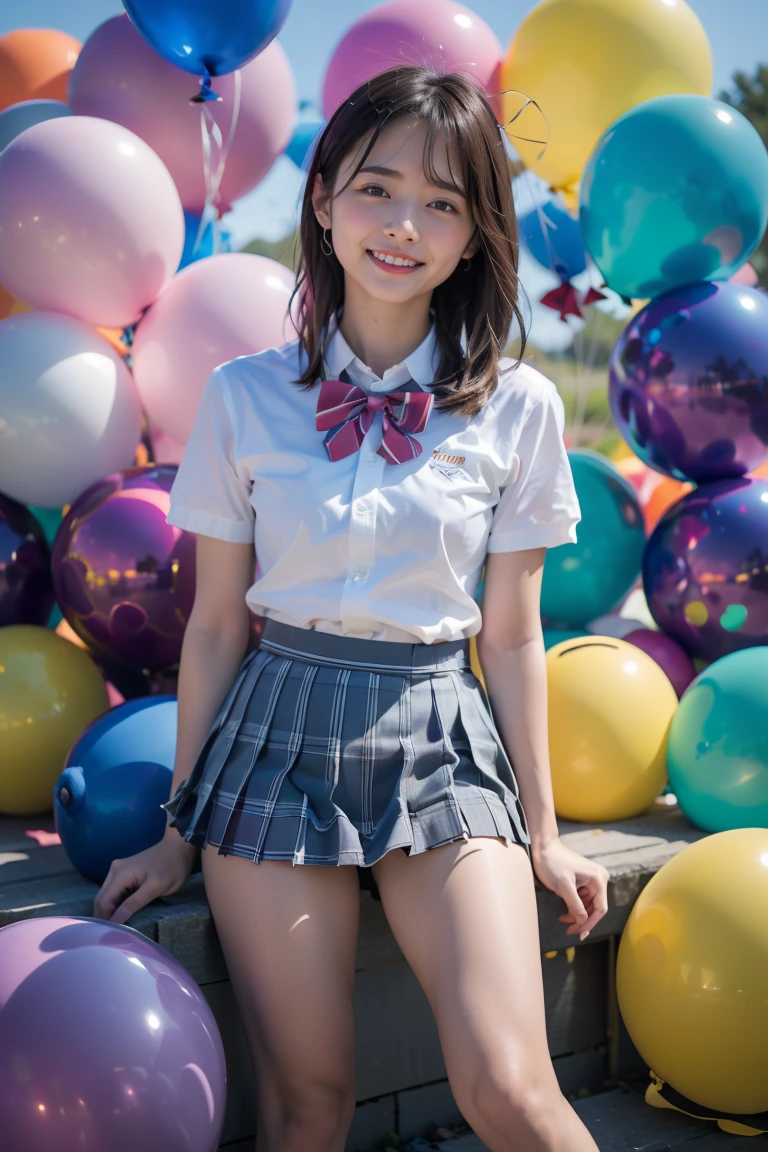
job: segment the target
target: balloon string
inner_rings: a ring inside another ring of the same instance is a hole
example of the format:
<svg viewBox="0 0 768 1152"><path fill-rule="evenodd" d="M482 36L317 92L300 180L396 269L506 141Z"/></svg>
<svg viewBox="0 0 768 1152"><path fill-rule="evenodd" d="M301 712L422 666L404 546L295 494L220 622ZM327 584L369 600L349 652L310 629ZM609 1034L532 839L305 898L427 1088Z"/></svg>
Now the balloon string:
<svg viewBox="0 0 768 1152"><path fill-rule="evenodd" d="M224 143L221 130L206 102L200 104L203 165L203 169L206 192L204 205L193 249L193 255L200 246L209 223L213 230L213 254L220 252L220 240L219 215L216 203L228 156L232 147L240 113L242 82L241 70L237 68L233 75L234 86L231 122L226 142ZM215 171L212 164L213 143L218 149Z"/></svg>

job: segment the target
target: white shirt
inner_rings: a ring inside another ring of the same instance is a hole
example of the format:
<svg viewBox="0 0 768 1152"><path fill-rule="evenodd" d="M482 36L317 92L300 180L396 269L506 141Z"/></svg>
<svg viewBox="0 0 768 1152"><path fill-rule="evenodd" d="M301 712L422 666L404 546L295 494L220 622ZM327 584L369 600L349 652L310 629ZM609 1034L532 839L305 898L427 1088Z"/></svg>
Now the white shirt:
<svg viewBox="0 0 768 1152"><path fill-rule="evenodd" d="M391 465L375 452L381 442L381 412L377 412L359 452L332 463L315 422L319 385L307 390L292 383L306 366L306 353L297 340L219 365L209 379L171 493L167 523L197 533L235 542L254 542L257 560L256 578L245 599L252 612L289 624L336 634L410 643L460 639L477 634L482 626L481 610L474 599L487 553L555 546L576 540L575 526L581 518L570 466L563 441L564 408L554 384L534 368L501 358L498 389L479 414L469 417L432 409L425 431L417 436L424 453L405 463ZM336 378L345 367L353 381L367 393L394 391L411 377L423 390L430 390L440 360L434 327L415 351L379 378L353 354L333 316L324 355L327 378ZM460 465L432 459L436 453L464 458Z"/></svg>

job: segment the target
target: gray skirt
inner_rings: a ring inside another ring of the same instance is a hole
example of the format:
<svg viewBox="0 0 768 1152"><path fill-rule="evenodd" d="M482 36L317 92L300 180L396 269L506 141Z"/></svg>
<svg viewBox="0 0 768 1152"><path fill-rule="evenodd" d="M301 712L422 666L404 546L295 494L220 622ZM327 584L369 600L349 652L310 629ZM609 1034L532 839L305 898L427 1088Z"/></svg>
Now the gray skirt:
<svg viewBox="0 0 768 1152"><path fill-rule="evenodd" d="M189 843L254 860L289 860L294 864L357 865L361 886L379 898L370 867L392 849L419 853L454 840L480 836L500 837L524 847L530 857L530 838L513 770L500 740L482 684L471 670L468 640L432 644L387 642L332 635L266 619L259 648L245 658L225 698L191 772L165 807L169 821Z"/></svg>

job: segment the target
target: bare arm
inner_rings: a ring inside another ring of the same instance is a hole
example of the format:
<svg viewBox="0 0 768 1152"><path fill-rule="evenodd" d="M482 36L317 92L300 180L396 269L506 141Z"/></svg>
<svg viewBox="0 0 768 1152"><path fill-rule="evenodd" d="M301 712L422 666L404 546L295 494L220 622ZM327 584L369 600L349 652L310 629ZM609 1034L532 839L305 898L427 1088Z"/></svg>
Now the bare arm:
<svg viewBox="0 0 768 1152"><path fill-rule="evenodd" d="M176 755L171 790L173 796L181 782L188 778L220 706L238 671L247 650L251 624L244 594L253 582L255 563L254 545L228 542L198 534L197 545L195 602L184 634L178 682L178 715ZM179 841L179 831L169 826L164 838ZM187 845L192 855L200 850Z"/></svg>
<svg viewBox="0 0 768 1152"><path fill-rule="evenodd" d="M487 554L483 598L483 628L477 639L477 649L497 727L514 769L528 823L534 860L543 846L559 837L554 807L549 758L546 662L540 615L540 596L546 548Z"/></svg>

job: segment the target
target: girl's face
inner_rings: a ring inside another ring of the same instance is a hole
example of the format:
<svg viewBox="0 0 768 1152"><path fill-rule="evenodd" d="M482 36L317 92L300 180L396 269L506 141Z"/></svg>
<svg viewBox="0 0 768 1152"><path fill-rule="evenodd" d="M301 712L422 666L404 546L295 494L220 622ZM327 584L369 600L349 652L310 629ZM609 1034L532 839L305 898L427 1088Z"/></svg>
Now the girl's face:
<svg viewBox="0 0 768 1152"><path fill-rule="evenodd" d="M433 289L448 278L464 256L472 256L479 246L473 239L474 225L467 202L451 175L451 169L459 178L460 166L454 153L449 168L446 137L442 133L436 143L433 161L442 186L430 185L422 169L427 127L424 121L403 117L385 128L350 186L330 202L318 172L312 197L316 215L345 272L345 292L349 290L350 280L364 293L376 300L389 303L412 302L417 296L431 298ZM342 188L359 160L359 151L344 157L335 186ZM392 268L375 259L373 251L418 262L415 268Z"/></svg>

